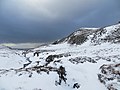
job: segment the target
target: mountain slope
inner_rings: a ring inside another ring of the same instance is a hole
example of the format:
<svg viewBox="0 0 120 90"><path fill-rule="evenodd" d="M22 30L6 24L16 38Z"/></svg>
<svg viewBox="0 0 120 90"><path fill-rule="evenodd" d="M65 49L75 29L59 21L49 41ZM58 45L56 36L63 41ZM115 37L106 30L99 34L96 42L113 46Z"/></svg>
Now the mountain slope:
<svg viewBox="0 0 120 90"><path fill-rule="evenodd" d="M61 43L66 42L70 44L75 44L80 45L84 43L85 42L90 41L90 44L96 45L100 45L99 44L108 42L113 43L120 43L120 24L115 24L117 25L114 25L102 28L81 28L78 30L69 35L69 36L55 42L52 44L57 44Z"/></svg>
<svg viewBox="0 0 120 90"><path fill-rule="evenodd" d="M120 31L119 27L120 25L119 24L111 26L100 29L96 29L86 28L84 32L83 28L82 31L77 31L62 40L57 41L55 45L54 44L44 45L34 49L28 50L13 50L9 48L3 47L0 48L0 90L120 90L120 57L120 51L119 36L118 32ZM82 35L87 38L80 41L79 40L81 36ZM110 36L110 38L114 38L113 40L111 39L106 39L108 40L104 39L109 37L107 36ZM72 37L75 37L75 39L72 39ZM77 38L78 35L79 38Z"/></svg>

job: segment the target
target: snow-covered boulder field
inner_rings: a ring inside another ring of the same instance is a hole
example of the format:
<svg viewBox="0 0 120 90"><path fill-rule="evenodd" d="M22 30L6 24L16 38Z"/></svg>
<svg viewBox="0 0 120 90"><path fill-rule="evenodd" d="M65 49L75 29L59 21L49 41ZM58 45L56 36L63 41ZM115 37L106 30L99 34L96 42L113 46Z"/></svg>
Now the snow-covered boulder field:
<svg viewBox="0 0 120 90"><path fill-rule="evenodd" d="M94 28L95 29L89 28L83 28L73 33L67 37L61 40L56 41L52 44L45 45L41 45L41 46L33 49L29 49L25 50L15 49L1 45L0 48L0 90L120 90L120 36L120 24L115 24L117 25L114 25L98 29Z"/></svg>

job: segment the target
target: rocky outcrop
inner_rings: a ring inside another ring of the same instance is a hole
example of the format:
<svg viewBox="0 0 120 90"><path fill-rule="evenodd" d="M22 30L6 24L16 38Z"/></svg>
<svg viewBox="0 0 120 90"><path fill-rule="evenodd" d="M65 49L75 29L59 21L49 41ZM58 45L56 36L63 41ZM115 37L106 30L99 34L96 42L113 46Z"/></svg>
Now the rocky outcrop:
<svg viewBox="0 0 120 90"><path fill-rule="evenodd" d="M103 83L108 89L109 90L119 90L120 80L120 63L116 63L118 64L109 64L107 65L105 64L100 67L100 73L98 74L98 78L102 84Z"/></svg>

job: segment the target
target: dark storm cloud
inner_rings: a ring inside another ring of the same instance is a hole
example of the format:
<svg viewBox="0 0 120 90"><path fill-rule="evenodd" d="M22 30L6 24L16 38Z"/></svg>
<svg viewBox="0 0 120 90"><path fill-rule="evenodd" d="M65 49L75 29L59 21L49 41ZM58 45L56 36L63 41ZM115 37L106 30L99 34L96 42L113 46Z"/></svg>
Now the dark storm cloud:
<svg viewBox="0 0 120 90"><path fill-rule="evenodd" d="M81 27L98 27L116 23L116 21L120 20L120 4L119 6L120 1L118 0L58 0L10 0L1 0L0 3L0 42L44 42L51 41L56 39L61 38L77 29Z"/></svg>

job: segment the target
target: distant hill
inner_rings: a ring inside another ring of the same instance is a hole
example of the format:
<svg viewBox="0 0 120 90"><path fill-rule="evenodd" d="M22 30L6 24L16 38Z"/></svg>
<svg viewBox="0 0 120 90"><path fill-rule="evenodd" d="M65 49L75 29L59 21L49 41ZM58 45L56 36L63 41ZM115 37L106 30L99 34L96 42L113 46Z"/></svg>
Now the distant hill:
<svg viewBox="0 0 120 90"><path fill-rule="evenodd" d="M86 42L89 42L90 45L99 45L99 44L108 42L111 43L120 43L120 23L118 23L118 24L105 27L101 28L81 28L78 30L74 32L68 36L64 38L54 42L53 44L57 44L66 42L70 44L73 44L80 45Z"/></svg>

